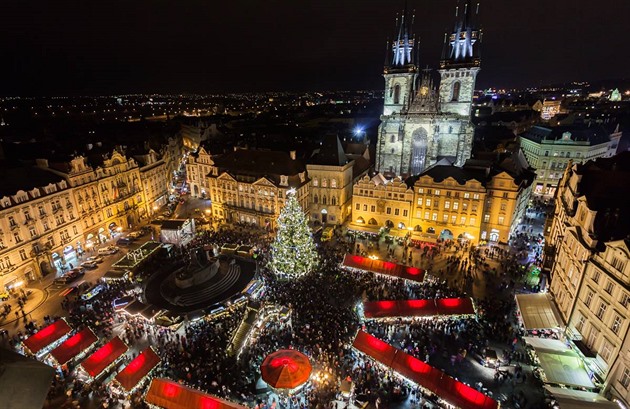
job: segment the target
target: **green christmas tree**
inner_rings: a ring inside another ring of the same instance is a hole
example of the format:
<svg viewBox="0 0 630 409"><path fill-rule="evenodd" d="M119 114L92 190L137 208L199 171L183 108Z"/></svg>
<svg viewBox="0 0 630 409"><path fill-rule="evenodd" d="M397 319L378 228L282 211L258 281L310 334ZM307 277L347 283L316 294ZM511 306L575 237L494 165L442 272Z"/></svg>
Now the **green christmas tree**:
<svg viewBox="0 0 630 409"><path fill-rule="evenodd" d="M306 218L296 198L295 190L292 189L287 192L287 200L278 218L278 225L276 238L271 247L271 256L270 267L275 273L280 275L297 277L312 271L316 266L318 262L318 256L312 236L311 231L308 226Z"/></svg>

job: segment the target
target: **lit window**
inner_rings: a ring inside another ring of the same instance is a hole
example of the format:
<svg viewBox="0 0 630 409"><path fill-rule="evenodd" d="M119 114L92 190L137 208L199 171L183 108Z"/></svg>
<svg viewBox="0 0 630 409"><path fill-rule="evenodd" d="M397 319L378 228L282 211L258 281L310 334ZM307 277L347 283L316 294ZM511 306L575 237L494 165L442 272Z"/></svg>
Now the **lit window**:
<svg viewBox="0 0 630 409"><path fill-rule="evenodd" d="M335 188L337 187L337 183L336 179L332 179L331 182L331 188Z"/></svg>
<svg viewBox="0 0 630 409"><path fill-rule="evenodd" d="M433 213L432 215L432 219L433 221L437 221L438 215L437 213Z"/></svg>
<svg viewBox="0 0 630 409"><path fill-rule="evenodd" d="M612 333L618 334L621 327L622 321L621 317L619 315L615 315L615 316L611 329L614 332Z"/></svg>
<svg viewBox="0 0 630 409"><path fill-rule="evenodd" d="M470 194L468 193L464 193L464 199L468 199L470 198Z"/></svg>
<svg viewBox="0 0 630 409"><path fill-rule="evenodd" d="M427 206L431 206L431 199L429 198L427 198L425 202L426 207Z"/></svg>
<svg viewBox="0 0 630 409"><path fill-rule="evenodd" d="M484 222L487 223L490 221L490 216L489 214L485 214L484 217Z"/></svg>
<svg viewBox="0 0 630 409"><path fill-rule="evenodd" d="M435 196L439 196L440 194L440 190L435 190L434 192Z"/></svg>
<svg viewBox="0 0 630 409"><path fill-rule="evenodd" d="M445 209L450 209L450 201L445 201L444 206Z"/></svg>
<svg viewBox="0 0 630 409"><path fill-rule="evenodd" d="M459 204L458 202L454 202L453 205L453 210L458 210Z"/></svg>

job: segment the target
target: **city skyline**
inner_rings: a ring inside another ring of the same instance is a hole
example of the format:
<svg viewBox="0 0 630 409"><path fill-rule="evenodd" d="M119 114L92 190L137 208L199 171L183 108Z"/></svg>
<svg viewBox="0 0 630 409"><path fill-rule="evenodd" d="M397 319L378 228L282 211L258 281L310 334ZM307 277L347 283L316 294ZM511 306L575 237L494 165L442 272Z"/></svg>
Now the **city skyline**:
<svg viewBox="0 0 630 409"><path fill-rule="evenodd" d="M5 50L6 62L0 69L3 95L65 95L152 92L192 93L262 91L295 91L319 89L381 89L386 41L394 36L396 14L403 10L403 2L368 2L348 1L341 3L326 0L307 5L282 1L261 5L238 1L218 7L199 2L155 6L149 2L93 4L75 6L65 3L13 3L5 7L2 19L5 34L0 41L0 49ZM630 11L629 4L604 7L596 3L586 3L577 8L567 0L560 0L550 4L535 0L520 8L501 2L481 2L479 19L484 35L481 53L484 62L477 86L521 87L576 80L622 79L630 57L623 53L616 53L613 38L623 37L621 17ZM415 9L414 31L420 40L420 67L437 68L441 52L444 32L452 29L456 1L408 1L409 10Z"/></svg>

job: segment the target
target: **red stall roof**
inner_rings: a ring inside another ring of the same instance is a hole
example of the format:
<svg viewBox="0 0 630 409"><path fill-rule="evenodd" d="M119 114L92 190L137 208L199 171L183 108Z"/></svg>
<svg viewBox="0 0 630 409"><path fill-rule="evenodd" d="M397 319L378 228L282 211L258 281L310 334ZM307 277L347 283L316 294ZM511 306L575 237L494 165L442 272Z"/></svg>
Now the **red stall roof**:
<svg viewBox="0 0 630 409"><path fill-rule="evenodd" d="M418 282L424 281L425 271L417 268L378 259L373 259L356 255L346 254L344 258L343 265L346 267L364 270L369 272L401 278Z"/></svg>
<svg viewBox="0 0 630 409"><path fill-rule="evenodd" d="M51 351L51 354L59 365L63 365L75 357L95 343L98 339L91 329L87 328L69 338L56 348Z"/></svg>
<svg viewBox="0 0 630 409"><path fill-rule="evenodd" d="M473 409L498 409L498 402L471 387L456 380L443 372L404 352L362 331L359 331L353 345L357 349L397 372L411 381L434 393L447 402L460 408Z"/></svg>
<svg viewBox="0 0 630 409"><path fill-rule="evenodd" d="M66 335L72 330L65 320L61 319L47 326L25 340L23 343L31 353L36 354L40 351L61 338Z"/></svg>
<svg viewBox="0 0 630 409"><path fill-rule="evenodd" d="M391 365L394 360L397 349L383 341L363 331L359 331L353 343L353 347L365 354L373 358L377 361L391 368Z"/></svg>
<svg viewBox="0 0 630 409"><path fill-rule="evenodd" d="M151 347L148 347L135 358L119 373L114 377L127 392L131 391L151 370L157 366L160 361L159 356L155 353Z"/></svg>
<svg viewBox="0 0 630 409"><path fill-rule="evenodd" d="M160 378L154 378L145 397L146 402L164 409L245 409L247 407L224 400L185 386L171 380Z"/></svg>
<svg viewBox="0 0 630 409"><path fill-rule="evenodd" d="M475 311L472 302L471 298L450 298L448 299L423 299L415 300L385 301L365 302L363 306L365 318L409 317L414 317L444 315L462 315L467 314L474 315Z"/></svg>
<svg viewBox="0 0 630 409"><path fill-rule="evenodd" d="M96 351L82 362L81 365L91 377L95 377L102 373L108 366L114 362L123 354L128 350L128 348L121 339L116 336L106 344Z"/></svg>
<svg viewBox="0 0 630 409"><path fill-rule="evenodd" d="M436 303L439 315L474 315L475 313L474 307L471 298L448 298L446 299L436 299Z"/></svg>

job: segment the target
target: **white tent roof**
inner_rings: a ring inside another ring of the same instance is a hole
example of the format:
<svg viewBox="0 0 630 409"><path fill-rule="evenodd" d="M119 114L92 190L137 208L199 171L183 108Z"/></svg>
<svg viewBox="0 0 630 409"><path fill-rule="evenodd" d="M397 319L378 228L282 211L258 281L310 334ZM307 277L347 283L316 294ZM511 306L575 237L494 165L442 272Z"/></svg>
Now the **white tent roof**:
<svg viewBox="0 0 630 409"><path fill-rule="evenodd" d="M562 388L557 387L545 386L545 389L553 395L560 405L560 409L586 409L590 408L605 409L619 409L619 407L614 403L604 398L600 395L595 393Z"/></svg>
<svg viewBox="0 0 630 409"><path fill-rule="evenodd" d="M549 294L547 293L537 293L535 294L520 294L516 295L516 301L526 330L547 329L560 329L562 320Z"/></svg>
<svg viewBox="0 0 630 409"><path fill-rule="evenodd" d="M555 352L542 349L536 349L536 353L541 365L547 379L547 383L564 385L578 387L592 388L595 386L588 375L583 363L579 356L574 351L559 352Z"/></svg>
<svg viewBox="0 0 630 409"><path fill-rule="evenodd" d="M563 342L558 340L533 337L523 337L523 339L527 344L531 346L537 350L545 350L549 352L563 352L572 350Z"/></svg>

